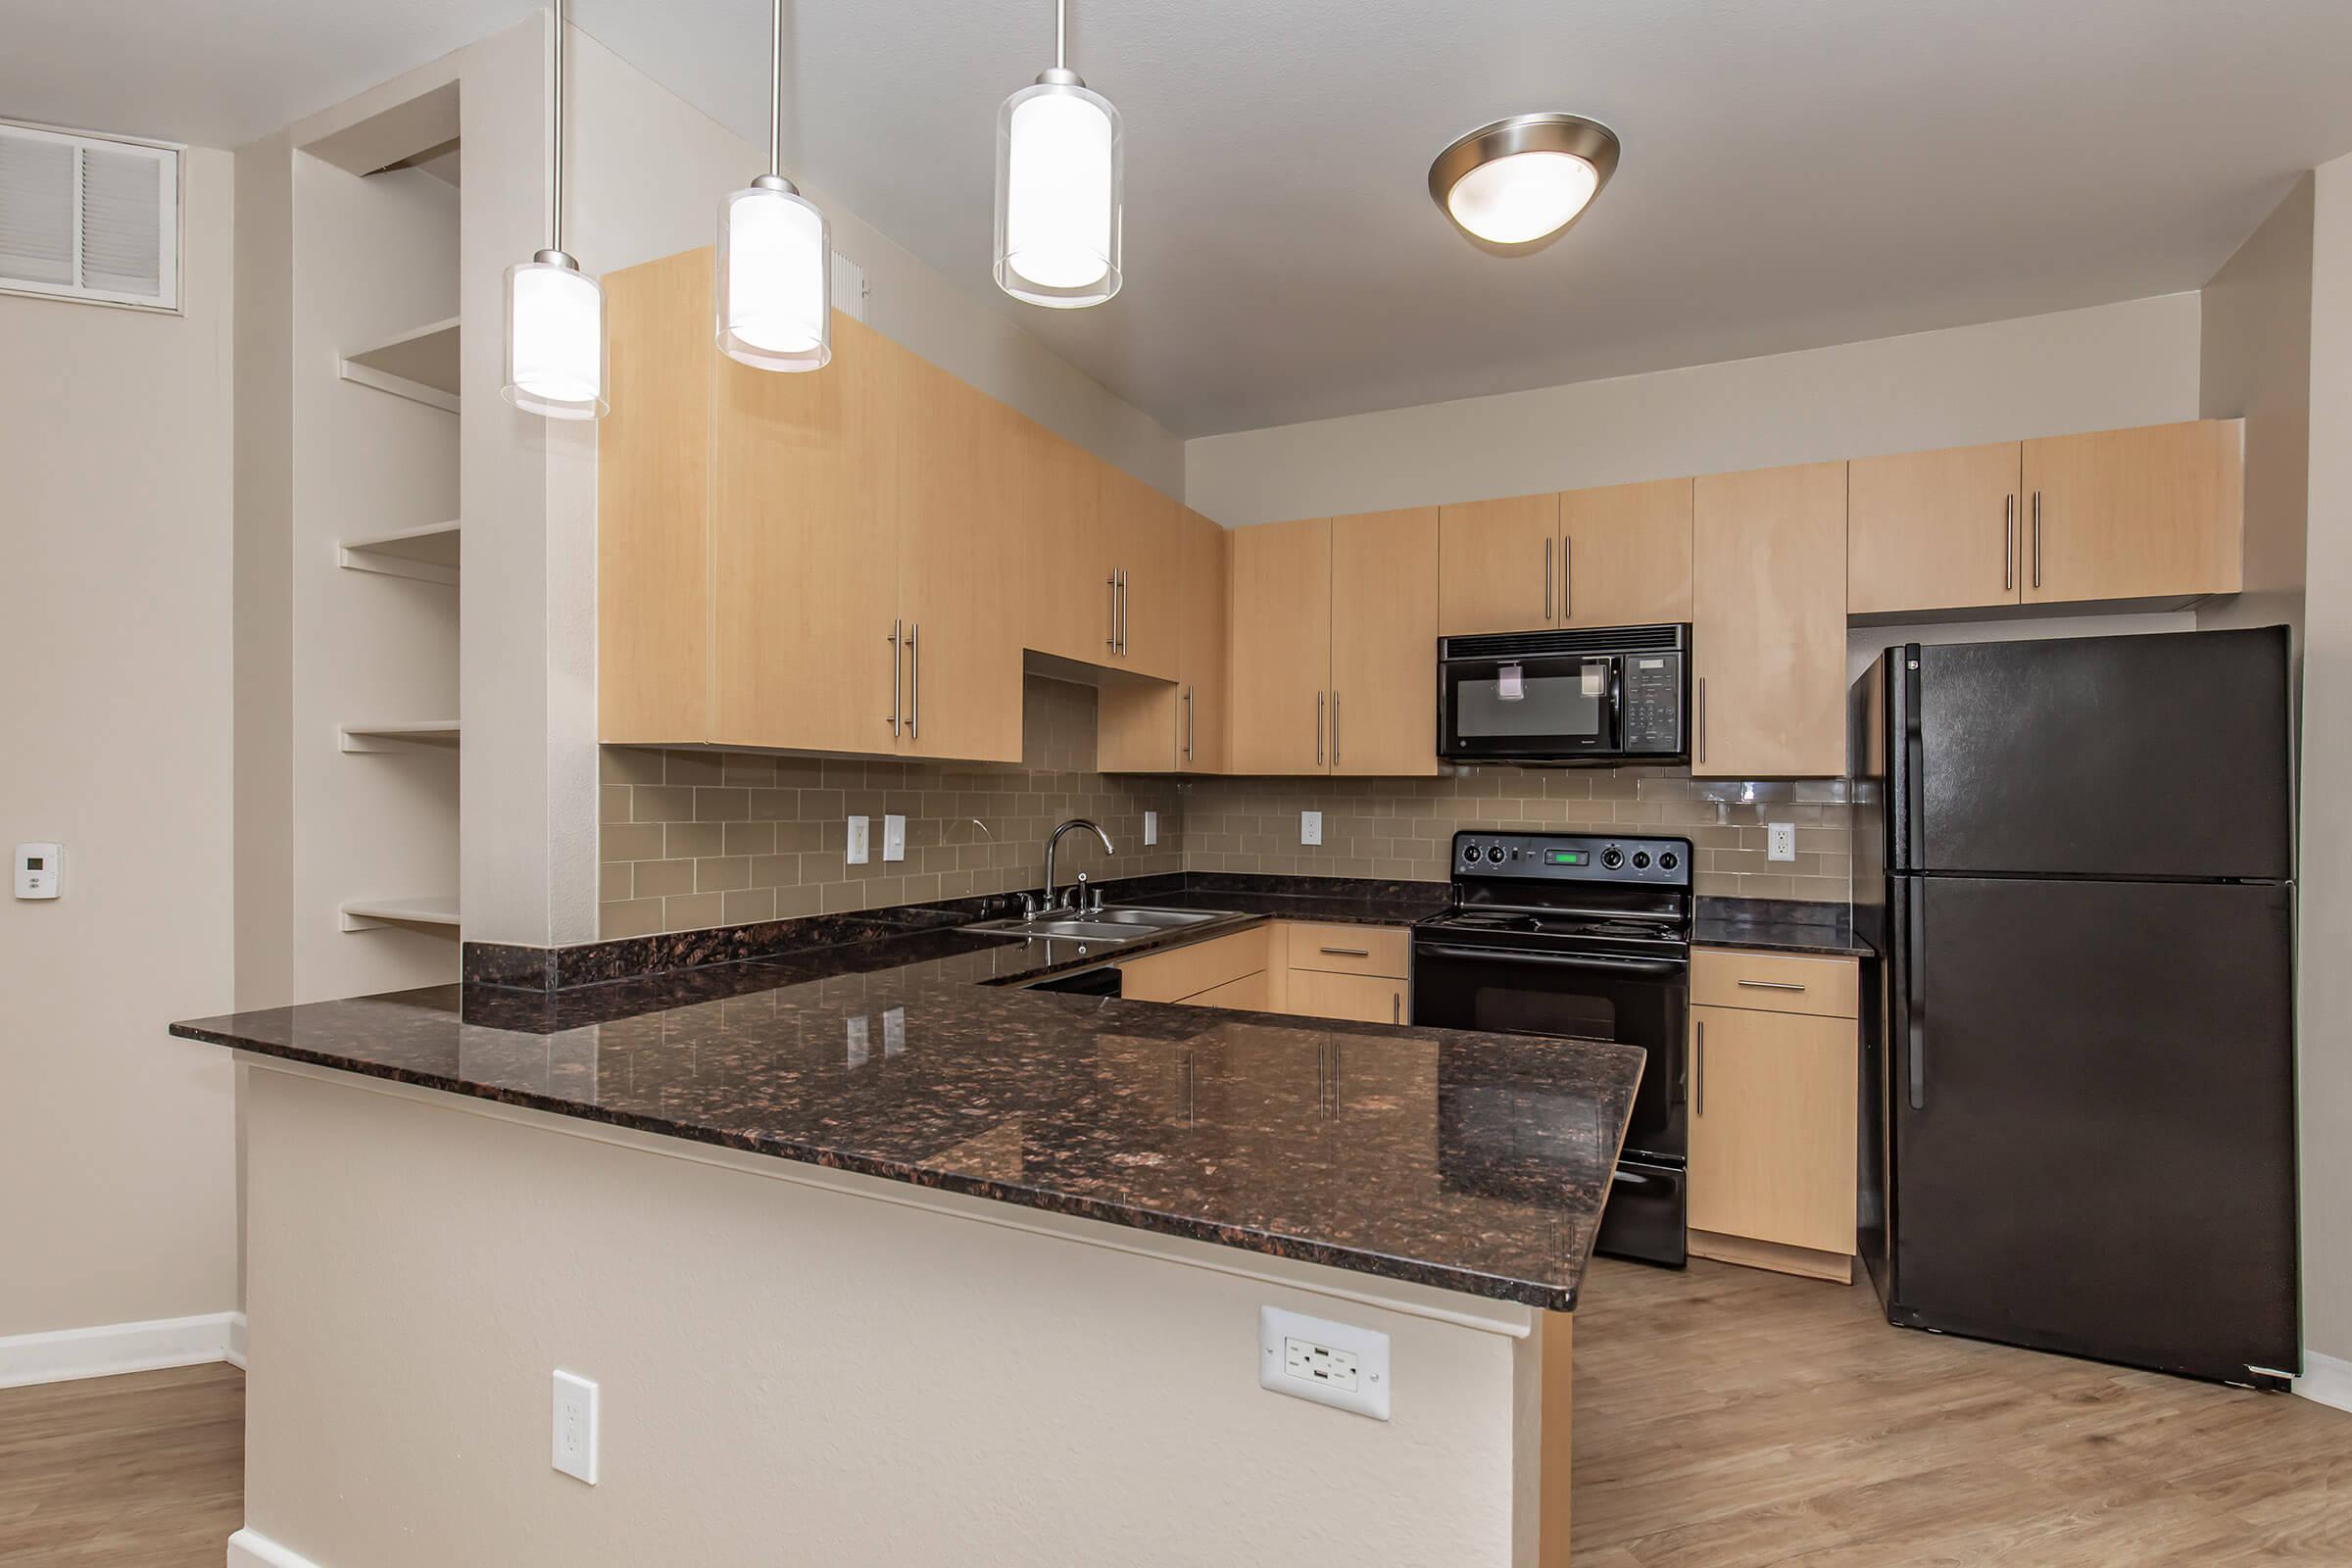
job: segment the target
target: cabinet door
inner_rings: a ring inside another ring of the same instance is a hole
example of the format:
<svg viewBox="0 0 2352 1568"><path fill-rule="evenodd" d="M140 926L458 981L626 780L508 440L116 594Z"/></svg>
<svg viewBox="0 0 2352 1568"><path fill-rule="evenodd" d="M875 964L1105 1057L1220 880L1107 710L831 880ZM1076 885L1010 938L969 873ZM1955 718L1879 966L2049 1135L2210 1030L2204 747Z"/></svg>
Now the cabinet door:
<svg viewBox="0 0 2352 1568"><path fill-rule="evenodd" d="M1337 517L1330 522L1331 702L1329 739L1333 772L1387 776L1437 773L1435 741L1439 530L1438 508L1420 508Z"/></svg>
<svg viewBox="0 0 2352 1568"><path fill-rule="evenodd" d="M1858 1068L1856 1025L1849 1019L1702 1006L1692 1007L1689 1170L1689 1223L1690 1228L1850 1256L1856 1241Z"/></svg>
<svg viewBox="0 0 2352 1568"><path fill-rule="evenodd" d="M1288 974L1288 999L1285 1010L1301 1016L1369 1023L1397 1024L1410 1022L1408 983L1399 979L1295 969Z"/></svg>
<svg viewBox="0 0 2352 1568"><path fill-rule="evenodd" d="M1179 703L1177 760L1182 771L1212 774L1227 770L1230 709L1230 541L1227 529L1189 509L1183 513L1184 528L1182 596L1183 625L1181 652L1182 698Z"/></svg>
<svg viewBox="0 0 2352 1568"><path fill-rule="evenodd" d="M1609 626L1682 622L1691 619L1692 480L1684 478L1565 492L1560 495L1560 624L1564 626Z"/></svg>
<svg viewBox="0 0 2352 1568"><path fill-rule="evenodd" d="M2026 441L2023 448L2023 477L2028 505L2024 601L2029 603L2184 597L2238 591L2242 578L2242 420L2209 420Z"/></svg>
<svg viewBox="0 0 2352 1568"><path fill-rule="evenodd" d="M898 402L905 352L860 323L834 314L832 362L821 374L775 374L717 358L711 466L712 741L717 744L887 754L899 745L892 715L904 713L889 640L898 619Z"/></svg>
<svg viewBox="0 0 2352 1568"><path fill-rule="evenodd" d="M1261 972L1232 981L1184 999L1183 1004L1258 1011L1272 1010L1270 1003L1270 981L1267 973Z"/></svg>
<svg viewBox="0 0 2352 1568"><path fill-rule="evenodd" d="M2020 443L2003 443L1855 460L1849 464L1847 596L1850 615L2012 605L2019 601L2021 546L2027 533L2020 505Z"/></svg>
<svg viewBox="0 0 2352 1568"><path fill-rule="evenodd" d="M1099 465L1101 524L1108 535L1113 573L1120 576L1113 632L1118 646L1099 661L1132 672L1171 681L1178 676L1182 623L1182 507L1148 484L1108 465Z"/></svg>
<svg viewBox="0 0 2352 1568"><path fill-rule="evenodd" d="M1845 760L1845 464L1832 463L1698 477L1693 505L1694 614L1693 775L1717 777L1839 776Z"/></svg>
<svg viewBox="0 0 2352 1568"><path fill-rule="evenodd" d="M709 493L712 383L720 357L710 343L711 253L707 247L605 275L612 413L597 426L599 735L608 744L700 744L709 736L710 582Z"/></svg>
<svg viewBox="0 0 2352 1568"><path fill-rule="evenodd" d="M1560 498L1554 493L1446 506L1440 509L1439 629L1447 635L1531 629L1559 623L1556 591Z"/></svg>
<svg viewBox="0 0 2352 1568"><path fill-rule="evenodd" d="M1315 518L1237 529L1232 536L1232 666L1230 764L1235 773L1260 775L1325 773L1328 769L1328 677L1331 666L1331 520Z"/></svg>
<svg viewBox="0 0 2352 1568"><path fill-rule="evenodd" d="M1010 411L934 366L907 356L900 391L899 614L906 624L906 719L900 750L914 756L1018 763L1022 747L1021 649L1004 611L1018 596L1016 427Z"/></svg>
<svg viewBox="0 0 2352 1568"><path fill-rule="evenodd" d="M1023 499L1020 522L1023 596L1011 602L1021 607L1024 647L1093 664L1110 663L1112 560L1109 539L1100 524L1100 464L1087 453L1030 421L1019 418L1016 457Z"/></svg>

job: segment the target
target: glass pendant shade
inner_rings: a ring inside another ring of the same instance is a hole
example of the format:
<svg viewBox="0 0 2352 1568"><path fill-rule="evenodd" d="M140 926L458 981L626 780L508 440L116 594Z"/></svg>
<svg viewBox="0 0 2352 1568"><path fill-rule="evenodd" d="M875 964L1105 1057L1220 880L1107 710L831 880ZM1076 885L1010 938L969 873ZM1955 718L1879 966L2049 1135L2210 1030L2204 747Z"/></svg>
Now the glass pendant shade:
<svg viewBox="0 0 2352 1568"><path fill-rule="evenodd" d="M1007 97L999 114L995 278L1006 293L1033 304L1063 308L1087 307L1110 299L1121 286L1123 129L1115 107L1072 77L1068 80L1042 80Z"/></svg>
<svg viewBox="0 0 2352 1568"><path fill-rule="evenodd" d="M830 250L828 221L817 208L776 176L762 176L751 186L731 193L722 200L716 255L716 342L724 354L748 366L770 370L805 371L823 368L830 360Z"/></svg>
<svg viewBox="0 0 2352 1568"><path fill-rule="evenodd" d="M502 394L518 409L553 418L597 419L608 411L603 302L600 284L557 252L541 251L533 261L510 267L506 274L506 369Z"/></svg>

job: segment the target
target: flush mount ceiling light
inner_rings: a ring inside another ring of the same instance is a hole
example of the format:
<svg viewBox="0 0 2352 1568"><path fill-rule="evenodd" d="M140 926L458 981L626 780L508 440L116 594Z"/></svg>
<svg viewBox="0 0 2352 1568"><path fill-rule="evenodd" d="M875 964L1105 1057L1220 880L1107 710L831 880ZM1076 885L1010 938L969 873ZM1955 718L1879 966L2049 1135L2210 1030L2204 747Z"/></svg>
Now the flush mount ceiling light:
<svg viewBox="0 0 2352 1568"><path fill-rule="evenodd" d="M1593 121L1563 113L1539 113L1499 120L1456 139L1436 158L1429 172L1429 188L1436 203L1473 242L1499 254L1522 254L1540 247L1572 224L1606 184L1619 162L1620 143L1613 130Z"/></svg>
<svg viewBox="0 0 2352 1568"><path fill-rule="evenodd" d="M774 371L809 371L823 368L830 360L830 244L827 219L780 172L783 0L771 0L771 95L769 171L722 200L716 250L715 339L723 353L747 366Z"/></svg>
<svg viewBox="0 0 2352 1568"><path fill-rule="evenodd" d="M1000 110L994 276L1002 289L1016 299L1048 307L1081 308L1108 301L1121 287L1123 127L1117 110L1066 67L1066 19L1062 0L1056 0L1056 64L1006 99Z"/></svg>
<svg viewBox="0 0 2352 1568"><path fill-rule="evenodd" d="M563 250L563 171L564 21L563 0L555 0L551 101L550 246L507 270L504 398L520 410L549 417L593 420L609 411L604 393L606 365L601 284L580 271L577 262Z"/></svg>

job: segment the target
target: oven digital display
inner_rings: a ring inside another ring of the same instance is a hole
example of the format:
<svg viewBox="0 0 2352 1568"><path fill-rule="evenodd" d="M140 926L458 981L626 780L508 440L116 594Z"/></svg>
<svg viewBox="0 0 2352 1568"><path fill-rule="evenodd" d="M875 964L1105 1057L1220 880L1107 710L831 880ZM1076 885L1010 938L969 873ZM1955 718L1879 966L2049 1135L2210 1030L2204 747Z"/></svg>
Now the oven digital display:
<svg viewBox="0 0 2352 1568"><path fill-rule="evenodd" d="M1569 866L1583 866L1589 863L1589 852L1562 850L1549 850L1544 853L1545 864Z"/></svg>

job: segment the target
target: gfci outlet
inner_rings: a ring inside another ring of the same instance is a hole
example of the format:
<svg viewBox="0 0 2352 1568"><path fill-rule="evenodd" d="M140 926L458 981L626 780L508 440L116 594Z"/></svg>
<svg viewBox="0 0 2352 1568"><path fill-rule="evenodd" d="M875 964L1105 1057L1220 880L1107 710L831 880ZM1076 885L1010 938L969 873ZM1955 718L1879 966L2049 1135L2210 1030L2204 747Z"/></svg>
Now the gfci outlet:
<svg viewBox="0 0 2352 1568"><path fill-rule="evenodd" d="M1390 1418L1391 1383L1390 1337L1380 1332L1261 1305L1258 1371L1261 1388L1385 1421Z"/></svg>
<svg viewBox="0 0 2352 1568"><path fill-rule="evenodd" d="M846 864L867 864L870 855L870 818L863 815L852 815L847 818Z"/></svg>
<svg viewBox="0 0 2352 1568"><path fill-rule="evenodd" d="M1792 861L1795 857L1794 832L1793 823L1767 823L1767 854L1769 861Z"/></svg>
<svg viewBox="0 0 2352 1568"><path fill-rule="evenodd" d="M552 1467L594 1487L598 1481L598 1384L558 1369L553 1375L553 1405Z"/></svg>
<svg viewBox="0 0 2352 1568"><path fill-rule="evenodd" d="M1316 846L1322 844L1322 813L1318 810L1302 810L1300 814L1300 845Z"/></svg>

